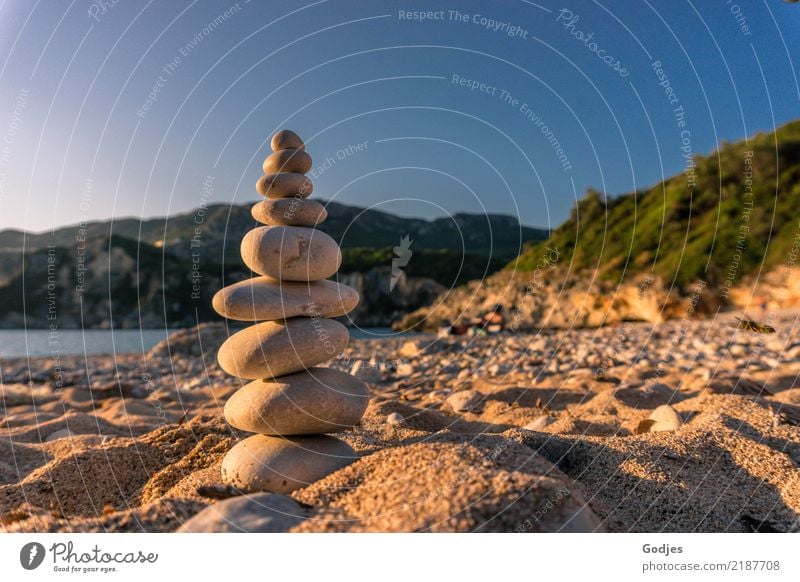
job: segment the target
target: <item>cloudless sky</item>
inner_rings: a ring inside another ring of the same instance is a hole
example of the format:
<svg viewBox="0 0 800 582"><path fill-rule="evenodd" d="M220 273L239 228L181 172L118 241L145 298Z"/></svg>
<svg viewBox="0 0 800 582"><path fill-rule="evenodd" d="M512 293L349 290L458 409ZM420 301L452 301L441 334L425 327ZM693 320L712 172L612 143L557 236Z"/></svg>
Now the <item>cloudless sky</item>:
<svg viewBox="0 0 800 582"><path fill-rule="evenodd" d="M314 159L315 196L429 219L458 211L514 214L525 224L553 228L565 219L577 196L590 186L613 195L646 187L684 168L681 147L708 154L720 140L738 139L800 117L800 92L793 62L800 63L800 5L771 0L749 2L658 0L635 2L472 1L412 2L322 0L314 2L238 1L66 1L0 0L0 227L40 231L83 220L175 214L205 203L257 200L254 186L273 131L285 127L299 131ZM407 12L437 10L436 19L417 20ZM686 127L680 129L673 109L684 108ZM660 61L666 80L655 73L653 62ZM675 92L671 105L663 81ZM461 78L476 82L476 89L458 82ZM564 150L559 160L553 140Z"/></svg>

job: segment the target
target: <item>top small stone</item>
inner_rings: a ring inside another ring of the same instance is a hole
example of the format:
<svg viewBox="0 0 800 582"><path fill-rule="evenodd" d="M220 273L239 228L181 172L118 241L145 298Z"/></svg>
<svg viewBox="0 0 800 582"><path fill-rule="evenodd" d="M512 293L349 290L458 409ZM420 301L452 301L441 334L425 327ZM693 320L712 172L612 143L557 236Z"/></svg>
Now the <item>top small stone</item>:
<svg viewBox="0 0 800 582"><path fill-rule="evenodd" d="M284 129L286 130L281 130L274 134L271 141L271 147L273 151L277 151L289 149L304 149L304 142L294 131Z"/></svg>

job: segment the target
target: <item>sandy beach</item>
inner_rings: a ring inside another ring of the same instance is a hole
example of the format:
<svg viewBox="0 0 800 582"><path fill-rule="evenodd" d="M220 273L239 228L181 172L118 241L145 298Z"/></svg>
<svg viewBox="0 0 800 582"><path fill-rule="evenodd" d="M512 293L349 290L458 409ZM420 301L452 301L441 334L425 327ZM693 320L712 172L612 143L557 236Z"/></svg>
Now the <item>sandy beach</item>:
<svg viewBox="0 0 800 582"><path fill-rule="evenodd" d="M357 427L337 434L361 456L356 462L290 495L298 512L286 524L286 531L518 531L701 532L796 531L800 524L800 343L795 338L797 312L782 312L772 318L777 334L760 334L737 328L732 315L705 321L673 321L657 325L634 323L605 328L466 338L420 336L413 339L354 340L331 366L355 374L369 385L372 397L367 412ZM146 354L61 358L59 371L48 358L3 360L2 370L3 419L0 428L0 525L8 532L87 531L170 532L206 507L237 492L223 489L219 467L224 454L245 434L225 424L221 406L244 382L228 376L216 365L214 348L228 335L223 325L181 331ZM639 434L640 423L665 403L678 412L680 425L669 430Z"/></svg>

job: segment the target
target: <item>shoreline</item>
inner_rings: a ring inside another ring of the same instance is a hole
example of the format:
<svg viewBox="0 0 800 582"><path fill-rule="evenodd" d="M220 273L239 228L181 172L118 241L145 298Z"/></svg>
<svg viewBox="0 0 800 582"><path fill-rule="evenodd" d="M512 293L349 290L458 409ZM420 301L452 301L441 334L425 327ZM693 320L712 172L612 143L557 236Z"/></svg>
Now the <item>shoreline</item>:
<svg viewBox="0 0 800 582"><path fill-rule="evenodd" d="M6 344L0 347L0 361L16 358L36 358L59 359L71 356L102 356L136 354L143 355L174 332L191 332L198 327L192 327L168 329L156 328L127 329L123 328L61 329L54 331L46 329L0 329L0 340L5 340ZM431 335L423 332L394 332L389 328L377 327L375 328L349 328L352 338L370 341L379 341L396 337L410 338ZM27 352L22 345L17 347L14 336L27 339L29 343ZM227 326L228 332L233 333L245 328L237 326ZM73 338L83 342L75 347L68 344ZM119 341L114 350L110 344L112 338ZM225 323L217 323L223 329Z"/></svg>

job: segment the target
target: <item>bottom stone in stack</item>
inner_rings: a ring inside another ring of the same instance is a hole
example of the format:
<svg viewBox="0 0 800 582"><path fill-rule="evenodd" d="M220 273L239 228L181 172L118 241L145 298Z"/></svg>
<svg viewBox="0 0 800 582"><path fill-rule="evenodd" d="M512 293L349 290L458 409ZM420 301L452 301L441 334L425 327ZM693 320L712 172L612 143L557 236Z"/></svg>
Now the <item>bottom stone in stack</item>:
<svg viewBox="0 0 800 582"><path fill-rule="evenodd" d="M257 434L247 438L237 444L227 453L222 464L222 477L225 482L245 492L266 491L277 493L289 493L315 482L355 461L358 457L354 450L345 442L329 436L276 437Z"/></svg>

